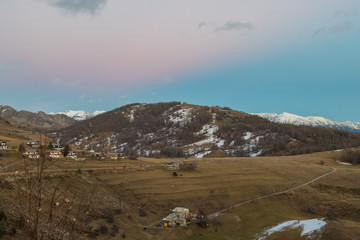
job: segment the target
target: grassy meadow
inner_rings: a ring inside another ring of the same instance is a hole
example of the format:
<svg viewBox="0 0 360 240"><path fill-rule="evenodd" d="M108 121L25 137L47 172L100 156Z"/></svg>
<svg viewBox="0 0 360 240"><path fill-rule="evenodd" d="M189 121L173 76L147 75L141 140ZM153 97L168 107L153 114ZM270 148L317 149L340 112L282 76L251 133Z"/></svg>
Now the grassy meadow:
<svg viewBox="0 0 360 240"><path fill-rule="evenodd" d="M197 168L193 170L176 171L178 176L173 176L173 171L166 171L163 165L170 159L141 159L133 161L123 160L95 160L75 161L71 159L59 159L50 164L50 169L76 169L80 171L69 171L52 177L52 181L61 178L70 183L75 192L85 192L92 194L89 203L91 211L82 217L81 238L86 239L223 239L256 239L265 229L285 221L318 218L324 218L327 223L321 235L317 235L312 239L357 239L360 234L360 166L347 166L336 163L336 156L341 153L334 151L303 155L278 157L232 158L182 159L186 162L197 162ZM258 200L225 212L216 218L209 220L209 227L205 229L192 224L186 228L178 227L171 229L155 227L172 209L178 206L189 208L193 212L198 211L208 215L220 210L256 197L288 189L306 182L332 170L331 166L337 167L336 172L316 182L297 190L280 195ZM0 206L8 206L2 210L9 216L16 208L16 184L11 188L0 188ZM300 236L301 229L292 229L287 231L275 233L264 239L308 239L304 236ZM21 168L21 157L16 152L4 154L0 161L1 166L15 161L19 163L9 167L13 170ZM110 168L110 170L89 171L85 168ZM142 226L150 226L151 230L143 231ZM146 165L152 166L145 170L139 166ZM82 205L81 201L77 199L77 204ZM37 165L33 161L31 166ZM11 178L7 178L11 183Z"/></svg>

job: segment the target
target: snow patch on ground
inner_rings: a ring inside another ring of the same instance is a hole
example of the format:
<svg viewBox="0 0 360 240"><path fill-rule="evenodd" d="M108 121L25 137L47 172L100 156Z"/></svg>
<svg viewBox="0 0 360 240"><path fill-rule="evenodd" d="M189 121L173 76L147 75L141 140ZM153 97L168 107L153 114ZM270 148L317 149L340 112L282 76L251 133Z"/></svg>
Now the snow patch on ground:
<svg viewBox="0 0 360 240"><path fill-rule="evenodd" d="M213 116L213 120L211 124L205 124L199 132L195 133L195 135L204 135L208 138L206 138L200 141L196 142L190 145L195 145L199 146L210 143L216 144L219 148L223 146L224 146L225 140L221 139L214 135L219 129L219 127L215 125L215 116Z"/></svg>
<svg viewBox="0 0 360 240"><path fill-rule="evenodd" d="M257 136L257 137L251 140L246 144L242 145L243 150L247 152L249 152L249 156L254 157L261 155L263 152L263 150L262 149L258 150L256 149L257 147L257 145L260 139L264 137L262 136ZM255 151L257 152L254 152Z"/></svg>
<svg viewBox="0 0 360 240"><path fill-rule="evenodd" d="M204 152L199 153L195 155L194 154L194 158L202 158L207 155L211 153L211 151L206 151Z"/></svg>
<svg viewBox="0 0 360 240"><path fill-rule="evenodd" d="M169 116L169 120L175 123L182 122L187 122L190 118L190 113L192 109L193 108L187 108L185 109L180 109L174 112L173 114Z"/></svg>
<svg viewBox="0 0 360 240"><path fill-rule="evenodd" d="M350 163L337 161L338 164L351 166L353 164Z"/></svg>
<svg viewBox="0 0 360 240"><path fill-rule="evenodd" d="M134 115L137 109L144 105L145 104L138 104L140 105L136 105L132 106L132 108L128 116L129 119L131 123L134 122L135 118L134 119Z"/></svg>
<svg viewBox="0 0 360 240"><path fill-rule="evenodd" d="M255 135L251 132L247 132L246 132L244 137L243 135L243 139L246 140L247 140L254 136Z"/></svg>
<svg viewBox="0 0 360 240"><path fill-rule="evenodd" d="M321 230L326 224L326 223L323 219L325 218L321 218L322 219L297 220L287 221L273 227L266 229L260 236L256 236L255 239L259 240L263 240L267 238L267 237L276 232L279 232L288 230L292 229L301 228L302 232L301 231L301 236L309 236L314 233Z"/></svg>
<svg viewBox="0 0 360 240"><path fill-rule="evenodd" d="M254 152L248 155L251 157L255 157L259 156L263 153L263 149L261 149L257 152Z"/></svg>
<svg viewBox="0 0 360 240"><path fill-rule="evenodd" d="M132 109L129 115L129 119L131 123L134 122L134 114L136 110L134 109Z"/></svg>

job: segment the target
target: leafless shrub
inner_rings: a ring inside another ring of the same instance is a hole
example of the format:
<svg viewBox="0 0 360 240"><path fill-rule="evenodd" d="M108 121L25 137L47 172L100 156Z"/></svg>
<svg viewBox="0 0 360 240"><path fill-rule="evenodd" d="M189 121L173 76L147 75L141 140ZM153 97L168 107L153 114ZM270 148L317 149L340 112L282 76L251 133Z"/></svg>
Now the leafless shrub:
<svg viewBox="0 0 360 240"><path fill-rule="evenodd" d="M114 216L112 212L108 210L109 211L105 211L104 216L104 217L108 223L114 223Z"/></svg>
<svg viewBox="0 0 360 240"><path fill-rule="evenodd" d="M8 189L12 189L13 187L12 185L9 181L5 180L1 180L0 178L0 188Z"/></svg>
<svg viewBox="0 0 360 240"><path fill-rule="evenodd" d="M114 236L118 233L119 229L119 227L117 225L113 224L111 229L112 231L110 235L113 236Z"/></svg>
<svg viewBox="0 0 360 240"><path fill-rule="evenodd" d="M358 150L348 150L344 152L343 152L339 160L343 162L346 162L354 164L360 164L360 151Z"/></svg>
<svg viewBox="0 0 360 240"><path fill-rule="evenodd" d="M183 166L182 164L180 168L183 170L192 170L197 168L197 163L193 163L195 162L191 163L184 163Z"/></svg>
<svg viewBox="0 0 360 240"><path fill-rule="evenodd" d="M301 207L301 210L305 212L307 212L313 214L317 214L318 212L318 210L316 206L314 205L305 205Z"/></svg>
<svg viewBox="0 0 360 240"><path fill-rule="evenodd" d="M21 227L21 235L23 239L31 239L35 240L42 239L70 239L75 233L75 228L79 222L80 215L86 206L84 203L85 199L90 203L92 196L87 195L86 190L81 193L70 191L70 183L66 183L63 177L51 178L46 175L46 171L49 167L51 163L46 154L46 148L41 148L41 158L36 161L36 166L34 171L30 171L30 165L28 160L24 158L24 173L23 177L16 180L17 190L17 194L20 211L19 227Z"/></svg>
<svg viewBox="0 0 360 240"><path fill-rule="evenodd" d="M108 231L108 227L105 225L101 225L99 229L99 232L102 234L106 234Z"/></svg>
<svg viewBox="0 0 360 240"><path fill-rule="evenodd" d="M139 208L139 216L142 217L146 217L147 215L146 210L142 208Z"/></svg>

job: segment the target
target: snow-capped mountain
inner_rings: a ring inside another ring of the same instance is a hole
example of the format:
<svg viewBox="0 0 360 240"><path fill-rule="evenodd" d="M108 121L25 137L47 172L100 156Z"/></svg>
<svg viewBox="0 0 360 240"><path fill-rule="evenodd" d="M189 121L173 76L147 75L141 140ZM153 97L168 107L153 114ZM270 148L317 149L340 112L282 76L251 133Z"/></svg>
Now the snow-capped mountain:
<svg viewBox="0 0 360 240"><path fill-rule="evenodd" d="M325 127L339 129L356 132L360 132L360 122L349 122L351 121L339 122L333 121L325 118L316 116L312 116L304 117L289 113L285 112L280 114L274 113L255 113L253 114L267 119L273 122L287 124L301 125L319 127Z"/></svg>
<svg viewBox="0 0 360 240"><path fill-rule="evenodd" d="M55 115L62 114L67 116L75 120L79 121L88 119L103 113L106 111L94 111L93 113L89 113L83 110L73 111L74 110L69 110L67 111L55 113L48 113L51 115Z"/></svg>

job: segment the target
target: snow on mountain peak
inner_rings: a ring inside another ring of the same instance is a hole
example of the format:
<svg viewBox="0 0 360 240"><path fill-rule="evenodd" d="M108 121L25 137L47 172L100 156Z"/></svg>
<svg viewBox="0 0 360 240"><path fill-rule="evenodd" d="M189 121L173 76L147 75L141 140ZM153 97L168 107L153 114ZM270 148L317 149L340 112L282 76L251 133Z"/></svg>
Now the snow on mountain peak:
<svg viewBox="0 0 360 240"><path fill-rule="evenodd" d="M65 115L78 121L85 120L93 117L103 113L107 111L94 111L93 113L89 113L83 110L67 110L67 111L55 113L48 113L52 115L61 114Z"/></svg>
<svg viewBox="0 0 360 240"><path fill-rule="evenodd" d="M289 113L285 112L284 112L280 114L274 113L253 113L253 115L256 115L267 119L273 122L281 123L286 124L303 125L310 126L319 127L319 126L353 131L356 132L360 132L360 122L352 122L348 121L344 122L337 122L327 119L323 117L313 116L304 117Z"/></svg>

